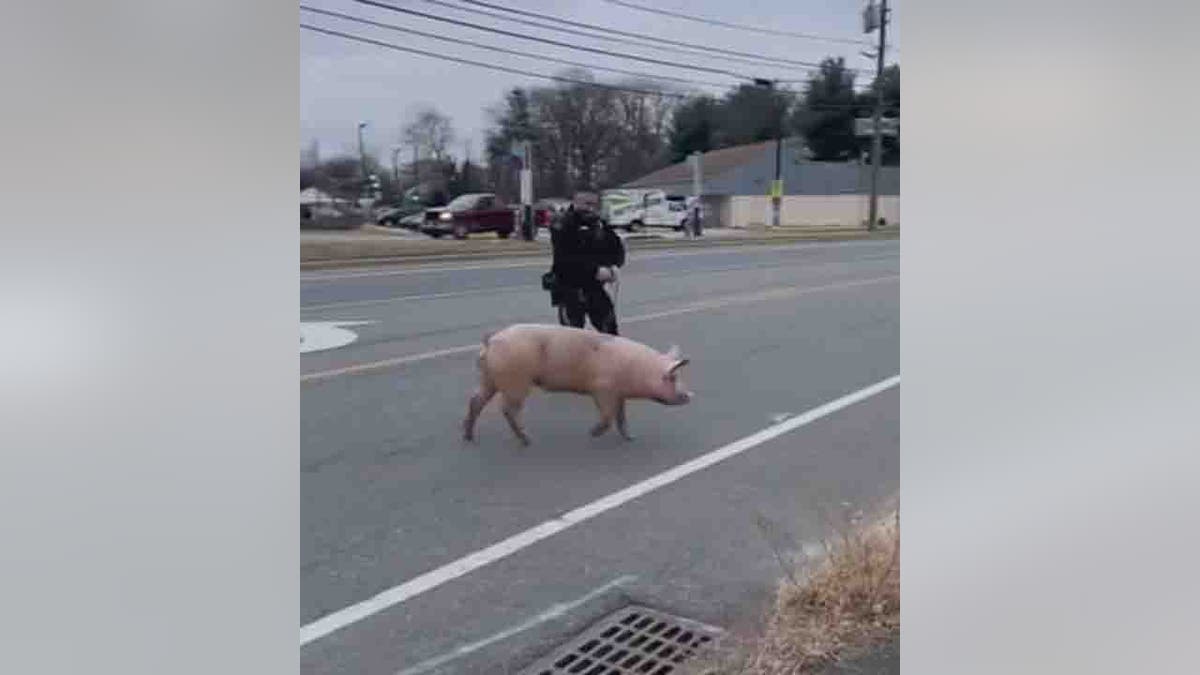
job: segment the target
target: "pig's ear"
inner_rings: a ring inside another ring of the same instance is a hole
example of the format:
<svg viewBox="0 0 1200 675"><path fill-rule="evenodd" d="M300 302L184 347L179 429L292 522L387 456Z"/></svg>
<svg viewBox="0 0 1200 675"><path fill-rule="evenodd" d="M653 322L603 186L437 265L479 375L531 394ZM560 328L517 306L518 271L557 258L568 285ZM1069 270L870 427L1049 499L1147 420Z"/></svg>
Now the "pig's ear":
<svg viewBox="0 0 1200 675"><path fill-rule="evenodd" d="M684 358L673 363L664 376L665 379L669 379L675 376L676 372L681 368L689 363L690 359Z"/></svg>
<svg viewBox="0 0 1200 675"><path fill-rule="evenodd" d="M665 355L672 360L678 360L681 356L681 348L677 345L672 345Z"/></svg>

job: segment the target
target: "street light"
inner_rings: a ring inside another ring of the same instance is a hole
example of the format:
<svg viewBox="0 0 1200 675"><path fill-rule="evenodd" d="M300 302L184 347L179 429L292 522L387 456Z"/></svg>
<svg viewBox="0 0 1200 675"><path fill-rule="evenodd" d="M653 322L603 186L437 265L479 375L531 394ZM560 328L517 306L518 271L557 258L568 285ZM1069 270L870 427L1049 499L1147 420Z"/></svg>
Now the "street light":
<svg viewBox="0 0 1200 675"><path fill-rule="evenodd" d="M394 145L392 149L392 154L391 154L394 178L397 187L399 186L400 182L398 163L398 154L404 147L400 145Z"/></svg>
<svg viewBox="0 0 1200 675"><path fill-rule="evenodd" d="M357 126L357 137L360 155L361 183L362 187L361 192L365 194L367 178L367 165L363 137L363 131L367 124L365 121L360 121Z"/></svg>

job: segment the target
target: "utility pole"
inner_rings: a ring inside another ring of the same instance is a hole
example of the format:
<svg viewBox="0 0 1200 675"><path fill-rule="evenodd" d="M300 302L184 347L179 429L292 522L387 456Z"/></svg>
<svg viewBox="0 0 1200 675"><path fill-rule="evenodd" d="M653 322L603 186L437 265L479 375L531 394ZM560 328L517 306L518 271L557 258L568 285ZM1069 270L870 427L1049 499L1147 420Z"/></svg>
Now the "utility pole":
<svg viewBox="0 0 1200 675"><path fill-rule="evenodd" d="M413 176L414 186L419 185L419 143L413 142L412 146L413 152L413 161L412 165L413 169Z"/></svg>
<svg viewBox="0 0 1200 675"><path fill-rule="evenodd" d="M882 151L882 125L883 89L881 79L884 67L886 44L886 29L889 19L888 0L881 0L877 17L868 16L875 11L872 2L864 13L864 32L871 32L872 28L877 27L879 32L878 46L876 55L875 102L873 117L872 142L872 157L868 230L875 230L878 218L878 185Z"/></svg>
<svg viewBox="0 0 1200 675"><path fill-rule="evenodd" d="M471 140L468 138L464 143L464 148L463 179L462 184L465 192L473 192L475 188L472 178L472 167L470 159L471 153Z"/></svg>
<svg viewBox="0 0 1200 675"><path fill-rule="evenodd" d="M784 118L783 120L784 110L781 105L777 123L774 153L774 175L771 187L771 227L778 228L780 224L780 217L782 193L781 166L781 155ZM755 85L763 87L773 93L776 85L775 81L761 78L754 78ZM773 106L776 101L772 100Z"/></svg>

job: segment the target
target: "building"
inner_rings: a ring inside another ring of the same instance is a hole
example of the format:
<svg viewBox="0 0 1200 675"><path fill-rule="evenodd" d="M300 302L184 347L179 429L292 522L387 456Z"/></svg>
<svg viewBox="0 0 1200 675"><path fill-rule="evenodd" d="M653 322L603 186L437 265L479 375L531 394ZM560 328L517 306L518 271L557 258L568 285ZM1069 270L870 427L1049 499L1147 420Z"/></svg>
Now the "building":
<svg viewBox="0 0 1200 675"><path fill-rule="evenodd" d="M864 225L869 214L870 164L838 162L816 162L807 158L801 139L792 138L784 140L780 164L784 195L781 204L781 224L787 226L856 227ZM771 204L769 196L775 168L775 141L768 141L707 152L701 156L702 190L706 227L755 227L770 222ZM692 164L686 161L658 170L622 186L628 189L661 189L671 194L692 195ZM899 223L899 167L881 167L879 179L879 216L889 223Z"/></svg>

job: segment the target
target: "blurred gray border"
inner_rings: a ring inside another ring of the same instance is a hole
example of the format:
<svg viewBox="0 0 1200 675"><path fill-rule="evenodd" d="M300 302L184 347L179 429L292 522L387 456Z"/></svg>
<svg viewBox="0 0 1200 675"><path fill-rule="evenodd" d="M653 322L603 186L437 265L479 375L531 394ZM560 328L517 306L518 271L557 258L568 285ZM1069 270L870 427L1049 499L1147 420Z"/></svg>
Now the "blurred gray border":
<svg viewBox="0 0 1200 675"><path fill-rule="evenodd" d="M6 3L0 13L0 67L4 89L0 170L4 231L0 255L0 530L0 673L293 673L298 671L298 415L296 170L298 158L298 11L295 3L220 1Z"/></svg>
<svg viewBox="0 0 1200 675"><path fill-rule="evenodd" d="M295 172L298 154L296 5L273 2L6 3L0 20L0 69L6 89L0 179L5 195L0 261L0 420L1 672L184 673L297 671L297 416ZM1197 394L1196 135L1191 114L1199 103L1186 66L1196 60L1192 4L896 2L905 31L903 366L903 667L912 673L1187 672L1196 597Z"/></svg>
<svg viewBox="0 0 1200 675"><path fill-rule="evenodd" d="M1200 667L1189 649L1200 585L1195 583L1200 436L1194 419L1200 408L1200 306L1197 255L1197 133L1193 126L1198 94L1182 64L1197 63L1196 5L1157 3L942 2L900 2L898 19L904 26L904 233L902 241L902 671L914 673L1077 673L1192 672Z"/></svg>

